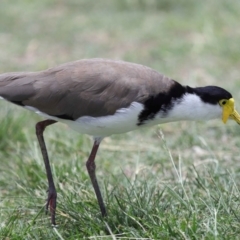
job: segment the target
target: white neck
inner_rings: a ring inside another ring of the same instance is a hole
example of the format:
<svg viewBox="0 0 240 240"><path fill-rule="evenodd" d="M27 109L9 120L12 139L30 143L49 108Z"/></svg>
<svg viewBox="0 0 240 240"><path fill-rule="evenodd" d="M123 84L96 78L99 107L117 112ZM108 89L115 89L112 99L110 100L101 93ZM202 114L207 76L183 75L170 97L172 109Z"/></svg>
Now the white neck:
<svg viewBox="0 0 240 240"><path fill-rule="evenodd" d="M171 110L165 114L164 113L160 111L158 115L158 120L161 122L159 123L168 122L186 120L194 121L199 120L197 121L205 120L203 121L220 118L221 119L222 112L222 108L217 104L215 105L203 102L199 96L195 94L194 94L186 93L181 100L177 100Z"/></svg>

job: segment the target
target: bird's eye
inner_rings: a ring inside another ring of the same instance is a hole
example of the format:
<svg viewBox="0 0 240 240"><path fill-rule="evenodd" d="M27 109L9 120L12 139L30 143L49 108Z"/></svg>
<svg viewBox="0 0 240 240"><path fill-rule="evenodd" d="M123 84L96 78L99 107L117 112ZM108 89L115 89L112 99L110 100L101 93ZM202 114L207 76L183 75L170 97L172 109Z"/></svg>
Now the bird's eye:
<svg viewBox="0 0 240 240"><path fill-rule="evenodd" d="M228 100L224 99L223 99L219 101L220 106L222 106L226 105Z"/></svg>

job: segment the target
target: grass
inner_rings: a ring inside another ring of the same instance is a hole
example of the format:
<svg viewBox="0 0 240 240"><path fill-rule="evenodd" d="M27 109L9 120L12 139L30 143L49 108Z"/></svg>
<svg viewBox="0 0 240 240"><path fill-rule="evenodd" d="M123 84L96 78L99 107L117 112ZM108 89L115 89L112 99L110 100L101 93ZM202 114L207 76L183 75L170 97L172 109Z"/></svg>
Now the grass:
<svg viewBox="0 0 240 240"><path fill-rule="evenodd" d="M108 211L108 217L102 220L98 206L85 166L85 162L90 151L92 142L91 137L79 135L60 124L53 125L47 129L45 135L58 193L57 224L58 228L51 228L49 217L44 211L47 183L41 156L35 135L34 123L41 120L39 116L0 100L0 232L0 239L187 239L239 239L240 234L239 183L240 178L239 127L231 121L224 125L219 120L203 123L171 123L144 130L106 138L102 144L96 160L98 177ZM240 59L239 2L231 0L227 2L223 0L197 1L151 0L85 1L81 0L57 1L32 1L24 0L12 1L2 0L0 11L0 72L21 71L36 71L65 62L83 58L99 57L119 59L145 64L181 82L192 86L217 85L224 87L233 93L237 106L240 101L239 91L240 87Z"/></svg>

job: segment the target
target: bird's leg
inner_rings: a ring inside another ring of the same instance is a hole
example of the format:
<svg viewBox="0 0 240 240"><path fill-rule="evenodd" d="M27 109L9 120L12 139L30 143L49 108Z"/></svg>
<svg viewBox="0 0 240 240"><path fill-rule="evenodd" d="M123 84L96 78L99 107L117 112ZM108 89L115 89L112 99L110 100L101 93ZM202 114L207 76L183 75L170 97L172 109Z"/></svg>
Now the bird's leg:
<svg viewBox="0 0 240 240"><path fill-rule="evenodd" d="M101 212L101 213L103 217L107 215L106 209L104 204L103 200L99 187L96 176L95 171L96 166L94 161L101 141L103 139L95 139L91 152L87 161L86 164L87 169L96 195L99 205Z"/></svg>
<svg viewBox="0 0 240 240"><path fill-rule="evenodd" d="M44 121L38 122L36 125L36 133L40 147L42 154L46 170L46 171L48 182L49 189L48 190L48 196L46 206L46 211L48 210L48 206L50 208L51 218L51 223L54 225L56 225L55 220L56 202L57 198L57 194L54 183L52 175L52 173L50 165L47 151L43 135L43 133L46 127L52 124L56 123L56 121L52 120L46 120Z"/></svg>

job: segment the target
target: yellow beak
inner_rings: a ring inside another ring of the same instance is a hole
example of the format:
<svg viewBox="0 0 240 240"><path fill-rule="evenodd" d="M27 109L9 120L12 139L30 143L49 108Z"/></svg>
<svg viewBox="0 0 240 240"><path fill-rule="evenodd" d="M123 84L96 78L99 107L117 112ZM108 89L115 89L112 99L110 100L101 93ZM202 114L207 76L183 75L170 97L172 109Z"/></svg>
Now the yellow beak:
<svg viewBox="0 0 240 240"><path fill-rule="evenodd" d="M239 113L235 110L234 105L234 99L232 98L228 100L226 104L222 106L223 108L222 120L225 124L227 122L228 118L235 120L239 125L240 123L240 117Z"/></svg>

